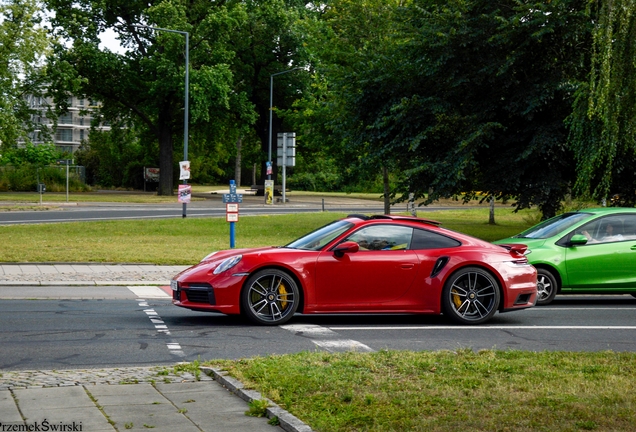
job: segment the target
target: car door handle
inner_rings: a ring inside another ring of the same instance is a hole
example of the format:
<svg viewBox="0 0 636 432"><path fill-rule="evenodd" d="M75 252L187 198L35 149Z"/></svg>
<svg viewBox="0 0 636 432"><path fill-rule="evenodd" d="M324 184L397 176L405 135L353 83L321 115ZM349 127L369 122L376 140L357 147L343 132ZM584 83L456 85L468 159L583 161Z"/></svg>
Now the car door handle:
<svg viewBox="0 0 636 432"><path fill-rule="evenodd" d="M401 263L401 268L404 269L412 269L414 266L414 264L410 263L403 263L402 265Z"/></svg>
<svg viewBox="0 0 636 432"><path fill-rule="evenodd" d="M630 248L632 250L636 250L636 245L635 245Z"/></svg>

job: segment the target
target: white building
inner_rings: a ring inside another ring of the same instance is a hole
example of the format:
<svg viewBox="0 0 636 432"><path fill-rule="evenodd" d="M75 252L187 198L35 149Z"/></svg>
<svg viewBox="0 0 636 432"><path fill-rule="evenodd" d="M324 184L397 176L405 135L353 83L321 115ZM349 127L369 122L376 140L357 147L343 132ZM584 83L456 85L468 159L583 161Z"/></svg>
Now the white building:
<svg viewBox="0 0 636 432"><path fill-rule="evenodd" d="M95 106L93 102L89 100L71 96L68 101L68 112L59 116L56 129L52 131L53 135L53 141L60 151L73 153L78 149L82 141L87 139L93 118L90 112ZM53 121L47 117L47 109L54 104L51 99L47 98L32 96L26 97L30 107L38 112L31 117L35 125L46 125L50 128L54 127ZM43 142L40 134L40 130L36 126L36 130L30 134L29 138L36 145ZM98 128L101 130L110 130L110 126L106 123Z"/></svg>

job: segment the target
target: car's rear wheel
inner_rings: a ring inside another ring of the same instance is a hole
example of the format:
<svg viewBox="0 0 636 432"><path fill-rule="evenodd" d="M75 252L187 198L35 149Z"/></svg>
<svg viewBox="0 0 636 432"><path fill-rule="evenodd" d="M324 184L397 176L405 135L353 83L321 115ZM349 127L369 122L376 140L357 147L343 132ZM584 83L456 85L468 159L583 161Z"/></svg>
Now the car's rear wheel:
<svg viewBox="0 0 636 432"><path fill-rule="evenodd" d="M252 322L263 325L277 325L285 323L292 318L298 307L299 299L299 289L293 278L286 272L275 269L264 269L249 277L241 296L242 313Z"/></svg>
<svg viewBox="0 0 636 432"><path fill-rule="evenodd" d="M546 305L551 303L555 297L558 290L558 284L553 274L548 270L542 268L538 268L537 281L537 305Z"/></svg>
<svg viewBox="0 0 636 432"><path fill-rule="evenodd" d="M442 305L444 314L454 321L463 324L479 324L488 321L498 309L500 300L500 291L498 282L489 272L477 267L468 267L455 272L447 281L442 292Z"/></svg>

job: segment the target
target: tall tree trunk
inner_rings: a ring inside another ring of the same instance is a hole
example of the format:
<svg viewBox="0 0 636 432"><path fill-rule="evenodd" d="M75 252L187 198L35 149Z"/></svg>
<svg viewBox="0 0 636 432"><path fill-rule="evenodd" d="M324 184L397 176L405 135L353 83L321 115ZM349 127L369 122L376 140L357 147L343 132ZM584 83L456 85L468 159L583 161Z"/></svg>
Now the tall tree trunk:
<svg viewBox="0 0 636 432"><path fill-rule="evenodd" d="M235 164L235 182L237 187L241 187L241 159L242 141L242 137L238 137L236 145L237 149L237 154Z"/></svg>
<svg viewBox="0 0 636 432"><path fill-rule="evenodd" d="M383 174L384 196L384 214L388 215L391 213L390 206L390 195L389 178L388 169L385 165L383 168Z"/></svg>
<svg viewBox="0 0 636 432"><path fill-rule="evenodd" d="M491 196L489 201L490 203L489 222L487 222L491 225L495 225L495 201L494 196Z"/></svg>
<svg viewBox="0 0 636 432"><path fill-rule="evenodd" d="M173 151L172 130L170 118L168 113L168 109L164 109L159 115L158 122L158 135L160 151L159 158L160 177L158 195L170 196L174 195L173 184Z"/></svg>

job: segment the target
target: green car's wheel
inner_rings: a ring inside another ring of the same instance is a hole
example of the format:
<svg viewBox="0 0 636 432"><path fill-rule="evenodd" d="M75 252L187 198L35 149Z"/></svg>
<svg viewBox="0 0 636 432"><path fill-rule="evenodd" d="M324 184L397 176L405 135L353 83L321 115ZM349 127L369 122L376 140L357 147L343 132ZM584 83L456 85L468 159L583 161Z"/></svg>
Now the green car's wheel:
<svg viewBox="0 0 636 432"><path fill-rule="evenodd" d="M548 270L542 268L538 268L537 281L537 305L546 305L551 303L555 297L558 290L558 284L553 274Z"/></svg>
<svg viewBox="0 0 636 432"><path fill-rule="evenodd" d="M248 319L257 324L266 325L280 325L291 319L298 307L299 299L299 289L293 278L286 272L274 269L265 269L254 274L248 280L241 295L242 312Z"/></svg>
<svg viewBox="0 0 636 432"><path fill-rule="evenodd" d="M479 324L488 321L498 309L500 301L500 291L498 282L489 272L477 267L466 267L453 274L446 282L442 294L442 307L444 315L461 324Z"/></svg>

